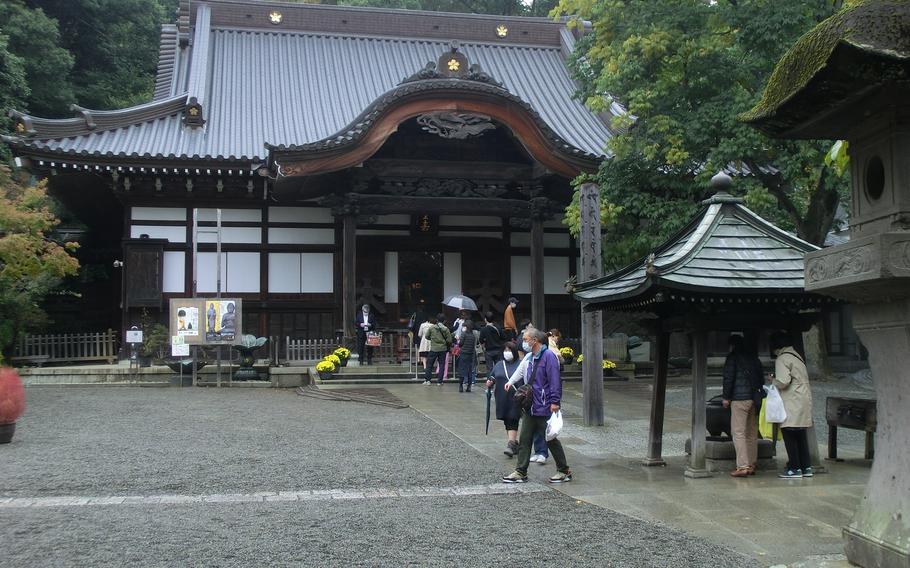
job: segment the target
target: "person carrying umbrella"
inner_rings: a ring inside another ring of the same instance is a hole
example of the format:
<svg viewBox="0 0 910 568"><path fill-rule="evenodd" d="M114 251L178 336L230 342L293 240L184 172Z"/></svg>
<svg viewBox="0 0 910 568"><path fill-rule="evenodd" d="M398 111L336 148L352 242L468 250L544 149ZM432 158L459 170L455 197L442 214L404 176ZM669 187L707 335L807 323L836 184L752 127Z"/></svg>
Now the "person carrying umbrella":
<svg viewBox="0 0 910 568"><path fill-rule="evenodd" d="M488 392L492 389L496 402L496 419L503 422L507 436L507 446L503 453L509 457L517 455L519 446L518 441L518 429L521 410L514 397L514 389L506 390L505 386L509 379L516 371L520 363L520 359L516 344L512 342L508 342L503 345L502 359L493 366L490 377L486 382ZM487 420L487 432L488 430L490 416L488 399Z"/></svg>

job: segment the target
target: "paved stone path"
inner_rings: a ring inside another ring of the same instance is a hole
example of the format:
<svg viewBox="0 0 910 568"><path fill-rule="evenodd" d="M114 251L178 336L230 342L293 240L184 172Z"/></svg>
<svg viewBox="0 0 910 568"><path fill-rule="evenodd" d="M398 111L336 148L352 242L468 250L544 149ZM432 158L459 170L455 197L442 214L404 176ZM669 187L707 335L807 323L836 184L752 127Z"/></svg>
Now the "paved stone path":
<svg viewBox="0 0 910 568"><path fill-rule="evenodd" d="M452 496L499 495L533 493L548 491L549 489L539 484L507 485L499 483L490 485L481 485L445 487L375 488L339 489L284 491L267 491L251 493L228 493L201 495L136 495L101 497L97 496L75 496L0 498L0 509L15 509L41 507L64 507L129 505L160 505L198 503L249 503L303 501L409 498Z"/></svg>

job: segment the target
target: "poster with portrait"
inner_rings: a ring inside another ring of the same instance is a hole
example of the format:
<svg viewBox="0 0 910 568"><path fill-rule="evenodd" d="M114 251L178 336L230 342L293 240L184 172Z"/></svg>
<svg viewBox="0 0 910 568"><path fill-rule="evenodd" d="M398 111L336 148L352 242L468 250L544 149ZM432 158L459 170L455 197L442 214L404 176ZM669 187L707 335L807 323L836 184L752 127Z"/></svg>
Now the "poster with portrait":
<svg viewBox="0 0 910 568"><path fill-rule="evenodd" d="M233 344L239 336L240 316L240 307L239 300L233 299L206 299L204 315L205 320L205 344Z"/></svg>
<svg viewBox="0 0 910 568"><path fill-rule="evenodd" d="M176 335L181 336L199 336L199 309L197 305L182 304L178 304L176 311Z"/></svg>
<svg viewBox="0 0 910 568"><path fill-rule="evenodd" d="M186 345L217 345L222 344L231 345L239 343L242 328L241 315L241 300L234 298L175 298L170 300L170 336L181 337Z"/></svg>

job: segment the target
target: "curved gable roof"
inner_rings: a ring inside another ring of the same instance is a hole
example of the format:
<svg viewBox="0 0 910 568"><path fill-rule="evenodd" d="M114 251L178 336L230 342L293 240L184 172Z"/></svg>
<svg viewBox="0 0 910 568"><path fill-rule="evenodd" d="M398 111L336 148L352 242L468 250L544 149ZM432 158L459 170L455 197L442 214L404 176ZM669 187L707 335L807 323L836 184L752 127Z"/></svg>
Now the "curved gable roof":
<svg viewBox="0 0 910 568"><path fill-rule="evenodd" d="M161 79L156 89L156 99L163 100L166 82L171 84L171 99L186 95L188 105L199 92L205 125L194 129L184 124L182 110L169 106L155 118L143 115L131 121L132 109L111 112L122 115L122 121L107 128L59 130L64 121L33 119L34 133L12 139L15 146L68 155L176 159L211 159L259 163L267 159L267 146L303 146L337 135L367 107L449 48L447 40L357 35L336 35L310 32L212 27L206 7L197 17L192 55L166 54L162 64L167 80ZM551 44L525 45L510 43L462 42L460 51L513 94L529 104L556 134L586 154L605 156L604 146L612 134L605 123L573 97L576 88L569 74L560 46ZM162 39L171 45L176 35L169 29ZM214 27L220 19L211 16Z"/></svg>

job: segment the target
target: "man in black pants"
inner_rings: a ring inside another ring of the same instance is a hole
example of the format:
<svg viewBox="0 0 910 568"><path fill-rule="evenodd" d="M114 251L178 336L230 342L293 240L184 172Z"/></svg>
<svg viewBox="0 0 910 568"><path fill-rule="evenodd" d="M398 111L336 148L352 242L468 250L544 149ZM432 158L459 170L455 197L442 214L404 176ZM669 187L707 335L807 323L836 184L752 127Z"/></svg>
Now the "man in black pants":
<svg viewBox="0 0 910 568"><path fill-rule="evenodd" d="M493 313L488 311L484 315L484 325L479 331L479 343L483 346L486 360L486 366L489 372L497 363L503 359L503 350L504 340L502 334L502 330L497 326L493 320Z"/></svg>

